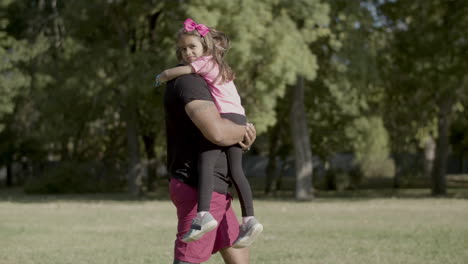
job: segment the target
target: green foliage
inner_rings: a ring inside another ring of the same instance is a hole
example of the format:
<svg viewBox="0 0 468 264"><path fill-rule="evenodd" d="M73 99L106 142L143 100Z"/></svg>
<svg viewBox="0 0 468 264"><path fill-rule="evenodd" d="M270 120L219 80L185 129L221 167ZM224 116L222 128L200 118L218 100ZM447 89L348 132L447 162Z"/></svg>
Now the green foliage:
<svg viewBox="0 0 468 264"><path fill-rule="evenodd" d="M10 114L14 111L15 103L15 99L20 95L25 93L25 88L31 84L31 78L25 70L17 66L29 63L36 57L45 51L47 47L43 36L38 36L37 40L31 44L24 40L19 40L7 32L8 23L8 19L0 19L0 62L1 60L0 69L0 132L4 129L5 125L4 116Z"/></svg>
<svg viewBox="0 0 468 264"><path fill-rule="evenodd" d="M153 89L153 75L175 64L175 34L187 16L225 32L232 39L232 48L226 58L237 73L236 84L242 97L250 121L256 125L258 134L278 130L276 152L286 158L290 152L288 117L290 99L286 87L295 83L298 74L307 78L305 103L313 153L325 160L337 152L356 150L359 163L366 175L392 175L393 166L388 157L390 151L417 151L428 134L436 137L437 115L441 100L454 99L452 117L457 119L453 129L452 142L461 145L453 150L463 153L467 98L466 71L468 65L466 37L468 25L466 1L393 1L246 0L238 1L207 0L177 1L76 1L59 1L55 7L51 1L20 1L2 0L0 4L2 17L0 22L0 130L2 161L23 159L42 160L49 156L56 159L81 161L102 160L121 165L127 158L126 130L128 113L136 112L139 135L156 137L156 154L160 159L165 151L164 118L162 106L162 90Z"/></svg>
<svg viewBox="0 0 468 264"><path fill-rule="evenodd" d="M468 20L466 16L468 5L465 1L453 1L433 0L430 5L425 1L387 1L377 7L382 24L379 30L389 38L389 45L385 49L381 49L379 59L379 67L386 83L385 118L395 150L401 151L416 147L429 135L437 136L435 132L440 104L445 101L452 102L454 106L466 104L467 85L463 84L468 64L466 37L468 26Z"/></svg>
<svg viewBox="0 0 468 264"><path fill-rule="evenodd" d="M0 99L9 100L10 104L3 104L12 115L8 125L12 135L17 133L17 142L33 136L41 149L59 159L91 160L103 159L119 161L125 158L125 122L123 118L127 110L130 98L137 98L141 129L144 134L148 131L159 132L163 122L161 93L154 93L152 85L154 73L173 63L173 52L168 52L167 37L171 24L157 19L162 10L168 9L168 13L179 12L176 4L170 2L160 3L154 5L145 1L134 1L127 5L121 2L109 2L95 1L84 3L77 1L68 1L54 7L47 1L32 7L20 1L6 5L10 22L7 33L19 38L25 38L20 43L35 43L24 48L32 54L9 52L9 57L22 59L22 64L17 63L11 66L10 73L27 72L27 82L19 82L19 77L10 78L16 86L22 85L24 91L20 99L13 102L12 98L22 94L16 93ZM164 142L163 138L158 136L158 144ZM149 23L151 17L156 17L153 24ZM34 47L40 48L41 54L35 51ZM31 112L23 116L22 112ZM23 127L29 128L26 132Z"/></svg>
<svg viewBox="0 0 468 264"><path fill-rule="evenodd" d="M393 160L389 157L390 153L390 150L388 134L384 126L381 118L375 117L366 118L362 117L363 118L356 119L354 123L354 127L348 129L349 137L354 139L353 144L354 147L355 161L359 166L364 177L393 177L395 173L395 165Z"/></svg>
<svg viewBox="0 0 468 264"><path fill-rule="evenodd" d="M227 58L237 75L236 84L241 95L250 121L255 123L258 133L266 132L267 127L276 123L275 107L278 97L284 97L286 86L294 83L298 74L303 75L311 81L315 78L318 67L316 57L308 47L312 43L319 38L329 34L329 29L313 26L328 24L328 5L317 0L297 1L287 1L269 0L265 1L245 0L240 4L235 1L226 2L221 0L203 1L190 1L187 13L197 21L214 27L226 33L232 41L232 47Z"/></svg>
<svg viewBox="0 0 468 264"><path fill-rule="evenodd" d="M311 138L314 154L326 160L337 152L347 152L354 150L353 141L357 140L358 132L350 134L345 131L354 126L353 121L367 115L371 112L376 116L380 112L379 107L383 99L381 95L384 89L379 83L379 76L376 65L376 37L373 30L374 20L369 9L359 1L331 1L330 6L330 22L328 26L331 33L327 38L322 39L310 46L313 51L317 55L319 67L318 72L318 78L307 85L311 88L306 91L306 106L308 106L309 125L311 132Z"/></svg>

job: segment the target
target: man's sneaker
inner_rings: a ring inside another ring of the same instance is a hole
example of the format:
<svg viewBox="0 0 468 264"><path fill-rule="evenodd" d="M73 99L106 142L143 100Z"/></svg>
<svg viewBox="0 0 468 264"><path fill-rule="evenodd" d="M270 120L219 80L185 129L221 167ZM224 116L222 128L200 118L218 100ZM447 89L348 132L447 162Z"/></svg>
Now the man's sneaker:
<svg viewBox="0 0 468 264"><path fill-rule="evenodd" d="M192 222L190 230L185 234L182 240L182 241L186 242L190 242L198 240L205 234L210 231L217 227L218 223L213 217L210 213L206 213L200 219L198 216L193 219Z"/></svg>
<svg viewBox="0 0 468 264"><path fill-rule="evenodd" d="M241 248L248 247L254 242L257 237L263 230L263 225L258 222L255 218L251 218L247 223L240 225L240 228L239 235L233 246L235 248Z"/></svg>

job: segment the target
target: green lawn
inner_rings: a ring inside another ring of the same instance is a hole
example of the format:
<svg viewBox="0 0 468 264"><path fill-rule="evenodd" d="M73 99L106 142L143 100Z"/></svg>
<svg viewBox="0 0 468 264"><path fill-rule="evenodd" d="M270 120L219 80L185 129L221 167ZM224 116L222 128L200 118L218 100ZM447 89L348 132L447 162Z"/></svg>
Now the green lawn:
<svg viewBox="0 0 468 264"><path fill-rule="evenodd" d="M251 263L305 264L384 263L425 263L457 263L461 264L468 263L468 200L456 198L319 198L311 202L282 201L269 199L255 201L256 213L264 225L264 232L251 249ZM152 263L159 264L172 263L172 245L176 227L175 210L169 200L132 201L122 196L48 196L0 195L0 264L81 264ZM216 254L208 263L222 263L221 258ZM239 212L237 200L235 209Z"/></svg>

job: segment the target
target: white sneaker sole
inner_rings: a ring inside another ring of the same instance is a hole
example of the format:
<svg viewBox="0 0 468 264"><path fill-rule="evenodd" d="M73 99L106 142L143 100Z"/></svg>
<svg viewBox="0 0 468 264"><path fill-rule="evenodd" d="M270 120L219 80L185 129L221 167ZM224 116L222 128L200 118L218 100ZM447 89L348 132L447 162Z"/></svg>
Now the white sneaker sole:
<svg viewBox="0 0 468 264"><path fill-rule="evenodd" d="M202 236L209 232L217 227L218 224L216 220L214 220L205 224L199 232L193 232L188 235L188 236L183 238L182 241L188 243L186 242L191 242L199 240Z"/></svg>
<svg viewBox="0 0 468 264"><path fill-rule="evenodd" d="M252 227L250 234L240 239L234 243L233 248L243 248L248 247L255 241L258 236L263 230L263 225L261 224L257 224Z"/></svg>

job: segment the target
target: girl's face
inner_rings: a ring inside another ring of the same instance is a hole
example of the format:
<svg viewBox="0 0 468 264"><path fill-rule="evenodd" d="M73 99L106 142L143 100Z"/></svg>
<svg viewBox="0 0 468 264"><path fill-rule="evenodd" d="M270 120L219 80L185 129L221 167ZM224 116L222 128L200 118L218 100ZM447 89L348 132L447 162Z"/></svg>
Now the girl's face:
<svg viewBox="0 0 468 264"><path fill-rule="evenodd" d="M204 54L203 46L198 36L188 35L182 35L178 42L179 50L180 48L180 53L184 62L188 64L194 61L198 58Z"/></svg>

